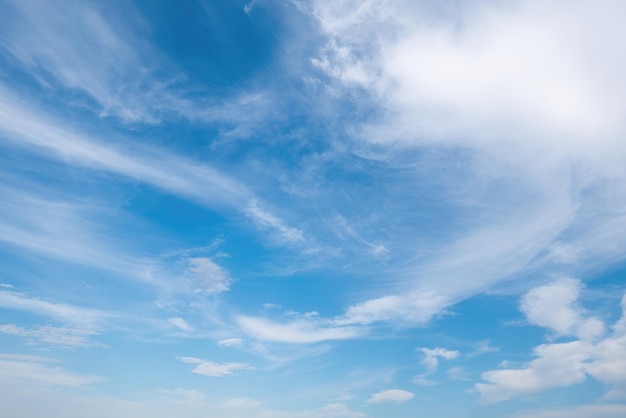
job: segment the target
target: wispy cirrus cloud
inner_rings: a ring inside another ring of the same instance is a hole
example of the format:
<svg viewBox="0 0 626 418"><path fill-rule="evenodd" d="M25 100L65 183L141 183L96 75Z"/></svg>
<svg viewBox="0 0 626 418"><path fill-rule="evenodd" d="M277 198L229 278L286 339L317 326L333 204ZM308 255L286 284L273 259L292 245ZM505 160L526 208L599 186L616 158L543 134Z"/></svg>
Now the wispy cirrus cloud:
<svg viewBox="0 0 626 418"><path fill-rule="evenodd" d="M91 375L86 375L70 372L58 367L54 367L47 365L48 361L42 361L36 358L19 358L9 355L7 356L0 354L0 380L6 384L16 384L22 382L38 385L38 384L58 386L78 387L102 381L102 377Z"/></svg>
<svg viewBox="0 0 626 418"><path fill-rule="evenodd" d="M615 0L599 5L584 1L565 11L552 2L539 5L525 0L504 5L493 2L471 2L453 7L398 1L374 2L320 0L303 9L316 19L326 43L311 61L339 95L359 97L366 108L363 119L355 118L347 123L355 151L362 157L403 168L407 164L431 166L430 151L439 150L436 156L450 162L444 170L412 173L435 178L439 200L443 194L454 214L455 228L442 221L438 232L447 238L441 241L429 236L405 244L427 246L427 257L416 252L411 261L400 265L386 296L373 298L346 309L363 313L360 317L371 322L400 320L415 324L424 323L450 305L548 266L580 274L604 268L624 258L610 242L625 232L624 213L604 210L612 199L626 201L622 160L626 151L620 139L626 131L623 116L626 112L626 86L616 70L626 64L624 53L610 53L626 36L614 15L623 5ZM423 294L432 295L437 303L429 306L418 302ZM588 16L602 17L602 25Z"/></svg>
<svg viewBox="0 0 626 418"><path fill-rule="evenodd" d="M130 143L111 145L100 138L66 128L64 122L54 118L21 99L4 86L0 85L3 94L0 100L0 126L1 138L6 145L22 147L65 164L114 174L124 178L143 182L166 192L198 203L210 209L222 211L233 208L248 218L261 229L267 229L278 237L278 242L285 245L300 244L306 240L303 232L289 225L275 214L268 211L250 189L235 179L206 164L187 159L162 149L151 148Z"/></svg>
<svg viewBox="0 0 626 418"><path fill-rule="evenodd" d="M114 317L114 314L93 308L77 306L62 303L58 303L32 296L26 293L9 291L0 291L0 307L7 309L23 311L54 319L68 324L72 324L89 329L98 327L108 319Z"/></svg>
<svg viewBox="0 0 626 418"><path fill-rule="evenodd" d="M45 88L65 92L79 92L85 96L76 98L73 104L79 108L87 107L102 117L113 117L126 123L155 124L172 117L205 122L222 122L239 124L239 130L248 123L254 123L267 114L268 107L263 92L236 92L225 100L222 95L214 95L199 86L189 87L188 76L154 44L152 37L154 28L131 3L117 6L68 0L58 0L44 3L28 0L5 2L0 35L0 48L12 56L18 64Z"/></svg>
<svg viewBox="0 0 626 418"><path fill-rule="evenodd" d="M74 328L53 326L47 325L34 327L30 328L22 327L12 324L0 325L0 333L27 338L30 343L47 344L60 347L95 347L102 346L102 344L92 341L90 337L97 335L97 331L81 328Z"/></svg>
<svg viewBox="0 0 626 418"><path fill-rule="evenodd" d="M319 321L312 319L304 319L287 322L277 322L263 318L244 316L239 316L236 319L238 325L244 332L260 340L289 343L302 344L309 344L332 340L339 340L352 339L361 336L365 334L365 329L353 326L337 326L325 321Z"/></svg>

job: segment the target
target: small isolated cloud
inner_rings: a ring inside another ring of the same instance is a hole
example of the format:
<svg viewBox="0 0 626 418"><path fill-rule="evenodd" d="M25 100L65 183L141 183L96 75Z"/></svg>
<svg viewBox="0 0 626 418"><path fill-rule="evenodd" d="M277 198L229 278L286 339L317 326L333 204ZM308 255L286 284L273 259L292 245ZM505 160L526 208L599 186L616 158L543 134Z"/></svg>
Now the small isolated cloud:
<svg viewBox="0 0 626 418"><path fill-rule="evenodd" d="M422 363L430 373L436 371L438 364L440 358L447 360L452 360L458 358L461 352L454 350L449 350L442 348L438 347L433 349L423 347L418 349L425 355L422 361Z"/></svg>
<svg viewBox="0 0 626 418"><path fill-rule="evenodd" d="M14 288L14 286L10 284L4 283L0 283L0 287L10 289Z"/></svg>
<svg viewBox="0 0 626 418"><path fill-rule="evenodd" d="M191 372L213 377L222 377L228 375L232 375L234 371L250 369L250 365L243 363L218 363L204 360L192 357L178 357L178 360L187 363L196 364L196 366Z"/></svg>
<svg viewBox="0 0 626 418"><path fill-rule="evenodd" d="M174 318L169 318L168 321L171 325L185 332L190 332L194 330L194 328L186 322L183 318L177 317L172 317Z"/></svg>
<svg viewBox="0 0 626 418"><path fill-rule="evenodd" d="M223 347L229 347L238 346L242 344L243 340L238 338L228 338L230 339L226 339L218 341L218 346Z"/></svg>
<svg viewBox="0 0 626 418"><path fill-rule="evenodd" d="M388 390L383 390L379 392L372 394L368 402L371 403L392 402L397 403L401 403L406 402L414 398L415 394L411 392L405 390L397 389L390 389Z"/></svg>
<svg viewBox="0 0 626 418"><path fill-rule="evenodd" d="M219 293L229 290L232 279L228 271L223 268L207 257L187 258L188 266L186 270L186 274L191 282L195 292Z"/></svg>

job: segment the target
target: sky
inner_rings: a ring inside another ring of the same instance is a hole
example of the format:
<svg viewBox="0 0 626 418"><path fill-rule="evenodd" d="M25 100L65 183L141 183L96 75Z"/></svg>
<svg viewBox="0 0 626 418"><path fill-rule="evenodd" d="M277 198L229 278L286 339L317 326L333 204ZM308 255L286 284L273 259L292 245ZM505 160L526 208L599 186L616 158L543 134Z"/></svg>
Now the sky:
<svg viewBox="0 0 626 418"><path fill-rule="evenodd" d="M620 0L257 0L113 1L69 0L0 0L0 403L5 417L122 418L387 418L617 418L626 416L626 72L626 3Z"/></svg>

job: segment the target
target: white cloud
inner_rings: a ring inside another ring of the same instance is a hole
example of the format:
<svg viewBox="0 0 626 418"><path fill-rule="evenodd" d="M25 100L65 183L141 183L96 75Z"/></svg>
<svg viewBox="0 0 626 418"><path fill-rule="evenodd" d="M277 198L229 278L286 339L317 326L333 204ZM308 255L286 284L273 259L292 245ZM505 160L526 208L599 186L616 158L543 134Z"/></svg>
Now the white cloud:
<svg viewBox="0 0 626 418"><path fill-rule="evenodd" d="M304 239L303 232L286 224L283 220L263 207L262 203L242 184L208 165L180 157L164 150L133 144L132 151L124 148L121 144L111 145L112 141L104 141L100 138L68 129L66 121L51 118L40 110L20 98L4 85L0 84L0 134L0 140L19 146L75 166L113 173L123 177L143 182L171 194L192 200L212 209L223 210L233 208L249 218L262 230L267 229L278 237L281 244L288 245L301 245Z"/></svg>
<svg viewBox="0 0 626 418"><path fill-rule="evenodd" d="M127 220L117 212L103 209L100 202L94 203L79 199L72 201L55 198L45 197L48 191L37 185L28 183L13 187L0 186L0 193L7 198L0 203L0 241L50 257L78 264L97 268L145 281L154 280L147 272L154 268L154 261L140 257L133 257L121 237L114 238L111 229L103 226L112 223L111 219L115 216L115 224L122 224Z"/></svg>
<svg viewBox="0 0 626 418"><path fill-rule="evenodd" d="M621 302L622 312L622 316L619 321L615 324L614 329L615 334L619 335L623 335L626 334L626 295L624 295Z"/></svg>
<svg viewBox="0 0 626 418"><path fill-rule="evenodd" d="M401 403L406 402L414 398L415 394L411 392L405 390L397 389L391 389L387 390L383 390L379 392L372 394L368 401L368 402L373 403L390 402L397 403Z"/></svg>
<svg viewBox="0 0 626 418"><path fill-rule="evenodd" d="M193 357L177 357L178 360L186 363L197 364L202 363L204 360Z"/></svg>
<svg viewBox="0 0 626 418"><path fill-rule="evenodd" d="M626 399L626 335L622 335L604 339L596 344L593 351L592 360L586 365L585 369L588 374L612 388L604 397L608 399Z"/></svg>
<svg viewBox="0 0 626 418"><path fill-rule="evenodd" d="M572 278L562 278L549 284L532 289L522 298L521 309L530 323L553 330L559 335L576 335L580 338L589 339L600 337L604 332L604 325L600 320L593 318L584 319L583 311L576 303L578 299L582 285L580 281Z"/></svg>
<svg viewBox="0 0 626 418"><path fill-rule="evenodd" d="M95 331L87 329L62 327L51 326L49 325L30 328L25 328L10 324L0 325L0 333L18 336L26 338L33 342L43 343L52 345L68 347L88 347L101 346L103 345L93 341L89 338L97 333Z"/></svg>
<svg viewBox="0 0 626 418"><path fill-rule="evenodd" d="M0 307L24 311L55 319L69 324L73 324L81 328L93 329L106 320L114 315L99 310L52 302L29 296L28 294L9 291L0 291Z"/></svg>
<svg viewBox="0 0 626 418"><path fill-rule="evenodd" d="M217 363L192 357L178 357L179 360L186 363L196 364L196 366L191 372L213 377L222 377L228 375L232 375L235 371L250 369L250 365L243 363Z"/></svg>
<svg viewBox="0 0 626 418"><path fill-rule="evenodd" d="M587 332L576 332L578 339L563 343L543 344L534 348L534 353L537 358L520 368L493 370L482 373L482 378L488 383L477 383L476 387L486 402L497 402L517 397L538 393L554 388L567 386L584 382L589 375L611 388L604 398L611 399L626 397L626 335L622 334L618 326L613 328L613 333L598 339L589 339ZM562 279L554 283L532 289L522 299L522 307L532 320L550 330L566 332L576 328L576 323L585 322L582 318L582 309L576 304L580 285L576 280ZM550 303L558 313L552 320L544 308ZM623 317L617 323L621 323Z"/></svg>
<svg viewBox="0 0 626 418"><path fill-rule="evenodd" d="M482 378L489 383L485 384L481 383L475 385L487 403L503 401L518 396L532 394L558 387L567 386L577 383L582 383L586 378L584 363L590 355L592 348L590 344L580 341L569 342L569 343L541 345L535 348L534 352L538 359L532 361L525 369L512 369L494 370L483 373Z"/></svg>
<svg viewBox="0 0 626 418"><path fill-rule="evenodd" d="M328 340L338 340L351 339L363 335L364 330L360 328L351 326L334 326L326 324L323 322L310 319L304 320L297 320L285 323L280 323L261 318L241 316L236 319L238 324L244 332L260 340L301 344L306 344L315 343Z"/></svg>
<svg viewBox="0 0 626 418"><path fill-rule="evenodd" d="M218 341L218 346L225 347L231 347L240 346L243 342L243 340L238 338L228 338L230 339L226 339Z"/></svg>
<svg viewBox="0 0 626 418"><path fill-rule="evenodd" d="M98 376L77 374L70 372L58 367L51 367L41 363L37 358L15 358L13 359L0 359L0 380L6 385L14 384L20 382L27 382L31 384L39 384L77 387L101 381L104 379Z"/></svg>
<svg viewBox="0 0 626 418"><path fill-rule="evenodd" d="M271 229L276 231L279 241L286 243L296 243L301 242L305 239L302 231L296 228L291 227L285 224L285 222L273 214L264 209L259 206L258 202L252 200L249 203L245 210L246 215L261 229Z"/></svg>
<svg viewBox="0 0 626 418"><path fill-rule="evenodd" d="M186 322L183 318L177 317L171 317L173 318L168 318L168 323L169 323L175 327L185 332L190 332L194 330L194 328Z"/></svg>
<svg viewBox="0 0 626 418"><path fill-rule="evenodd" d="M447 360L452 360L458 358L460 354L460 352L456 350L449 350L442 348L438 347L433 349L423 347L418 349L425 355L422 362L429 372L433 372L437 369L439 358Z"/></svg>
<svg viewBox="0 0 626 418"><path fill-rule="evenodd" d="M191 282L195 292L219 293L229 290L232 279L227 271L209 258L205 257L187 258L188 267L186 271L187 275Z"/></svg>
<svg viewBox="0 0 626 418"><path fill-rule="evenodd" d="M399 321L403 323L425 323L435 314L441 311L449 303L443 296L427 291L422 292L413 292L407 295L403 296L390 295L368 300L349 307L343 316L336 319L337 324L348 325L352 324L365 325L373 323L387 321Z"/></svg>
<svg viewBox="0 0 626 418"><path fill-rule="evenodd" d="M609 131L622 126L619 116L624 112L623 88L614 64L624 67L624 53L615 54L614 49L625 39L626 33L614 15L624 11L624 5L618 1L596 2L578 1L565 10L555 2L516 1L503 5L492 2L473 2L464 7L454 8L456 15L444 12L439 15L418 3L400 1L368 2L318 0L313 11L330 40L326 55L317 61L333 75L344 81L361 84L383 97L393 119L385 121L374 136L379 140L428 141L482 141L490 136L523 137L523 141L532 141L530 134L542 135L555 134L549 141L560 146L588 145L594 134L603 133L603 140L610 140ZM588 16L603 17L596 21ZM360 78L349 75L364 74Z"/></svg>
<svg viewBox="0 0 626 418"><path fill-rule="evenodd" d="M59 360L53 358L38 356L22 354L0 353L0 359L8 360L13 361L19 361L39 363L45 363L58 362Z"/></svg>
<svg viewBox="0 0 626 418"><path fill-rule="evenodd" d="M67 0L50 3L30 0L19 1L11 0L5 5L10 11L0 16L0 35L3 40L1 48L38 82L47 89L70 91L74 95L78 92L83 94L77 105L92 110L100 117L114 117L128 123L160 123L168 118L182 117L197 121L220 121L244 125L267 115L266 99L262 92L235 94L227 98L217 97L205 89L202 100L189 94L189 86L183 86L181 82L187 77L150 42L149 24L131 4L125 4L112 9L110 5ZM197 91L202 86L193 86Z"/></svg>
<svg viewBox="0 0 626 418"><path fill-rule="evenodd" d="M547 266L568 267L575 272L592 270L622 260L626 224L623 212L606 211L615 199L626 203L624 159L626 151L622 138L626 132L626 86L621 75L626 69L626 55L620 46L626 39L626 32L617 16L626 11L622 2L612 0L604 2L577 1L565 10L556 2L467 2L447 7L430 2L330 0L316 0L309 9L328 41L312 64L336 80L331 88L341 96L357 95L370 113L348 129L361 155L404 167L404 153L418 147L438 150L455 161L445 166L452 176L435 173L439 196L455 208L455 231L440 230L445 239L425 257L403 266L401 274L393 279L403 287L394 294L371 299L348 309L356 322L391 321L424 322L456 302L493 288L508 279L523 277ZM590 319L576 328L576 332L591 339L602 334L600 322ZM433 295L437 303L431 308L412 303L405 293Z"/></svg>

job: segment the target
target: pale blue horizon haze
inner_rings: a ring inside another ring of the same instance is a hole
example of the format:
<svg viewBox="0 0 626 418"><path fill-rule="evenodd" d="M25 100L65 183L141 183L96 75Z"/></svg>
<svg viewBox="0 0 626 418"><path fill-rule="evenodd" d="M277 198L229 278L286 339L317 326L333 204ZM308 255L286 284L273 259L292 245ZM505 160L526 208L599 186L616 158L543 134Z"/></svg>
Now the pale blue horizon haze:
<svg viewBox="0 0 626 418"><path fill-rule="evenodd" d="M616 0L449 0L214 0L158 1L0 0L0 414L7 418L61 417L66 418L367 418L620 418L626 416L626 97L626 3Z"/></svg>

